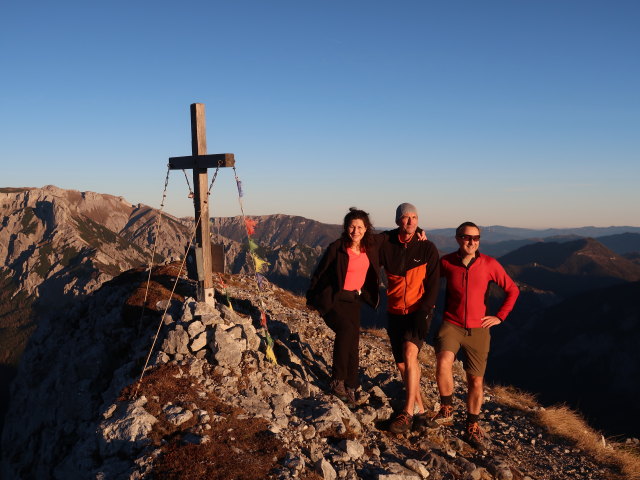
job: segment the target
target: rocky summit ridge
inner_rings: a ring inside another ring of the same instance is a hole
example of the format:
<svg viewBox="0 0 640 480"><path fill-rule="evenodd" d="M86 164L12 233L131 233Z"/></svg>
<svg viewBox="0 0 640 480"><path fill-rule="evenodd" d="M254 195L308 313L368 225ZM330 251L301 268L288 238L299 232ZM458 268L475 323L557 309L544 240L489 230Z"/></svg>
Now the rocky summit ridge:
<svg viewBox="0 0 640 480"><path fill-rule="evenodd" d="M2 479L22 479L267 478L411 480L415 479L600 479L625 478L621 469L598 460L578 442L564 438L542 421L546 411L533 401L501 387L487 388L482 422L488 433L487 447L479 452L461 440L462 414L452 426L393 436L385 423L402 401L402 388L385 336L378 331L364 331L361 340L361 404L351 408L327 393L333 334L316 313L305 309L303 300L267 282L259 289L253 278L243 275L224 276L215 307L194 301L195 285L181 273L177 263L155 268L148 288L144 269L131 270L113 279L63 313L41 322L31 339L12 389L12 399L2 439ZM437 409L433 351L428 345L422 356L425 404ZM261 312L265 312L277 365L268 360ZM459 388L454 398L457 411L464 412L464 397ZM150 350L150 366L141 381L137 382ZM455 378L460 386L463 372L457 364Z"/></svg>

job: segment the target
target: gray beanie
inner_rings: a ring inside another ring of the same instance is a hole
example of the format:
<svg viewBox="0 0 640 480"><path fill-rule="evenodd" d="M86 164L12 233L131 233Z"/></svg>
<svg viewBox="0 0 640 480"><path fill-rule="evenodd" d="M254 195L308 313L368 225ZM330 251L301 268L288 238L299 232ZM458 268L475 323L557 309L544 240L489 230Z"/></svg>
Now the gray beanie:
<svg viewBox="0 0 640 480"><path fill-rule="evenodd" d="M403 216L412 213L419 215L415 206L409 203L402 203L397 207L396 212L396 224L399 224L400 220Z"/></svg>

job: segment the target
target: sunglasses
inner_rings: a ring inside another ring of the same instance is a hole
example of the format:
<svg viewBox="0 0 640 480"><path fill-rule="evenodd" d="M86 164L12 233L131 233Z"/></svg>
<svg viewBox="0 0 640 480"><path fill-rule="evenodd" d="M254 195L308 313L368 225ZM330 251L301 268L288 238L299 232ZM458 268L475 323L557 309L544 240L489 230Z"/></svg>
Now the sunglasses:
<svg viewBox="0 0 640 480"><path fill-rule="evenodd" d="M459 234L461 235L456 235L456 236L465 242L471 241L475 242L479 242L480 240L480 235L475 235Z"/></svg>

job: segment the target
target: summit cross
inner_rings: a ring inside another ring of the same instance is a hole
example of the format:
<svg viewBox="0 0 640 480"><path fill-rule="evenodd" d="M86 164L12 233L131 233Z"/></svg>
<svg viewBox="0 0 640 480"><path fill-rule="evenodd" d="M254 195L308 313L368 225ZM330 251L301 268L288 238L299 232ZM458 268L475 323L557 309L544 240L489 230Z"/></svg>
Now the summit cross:
<svg viewBox="0 0 640 480"><path fill-rule="evenodd" d="M184 157L175 157L169 158L169 170L184 169L193 169L194 195L193 199L195 215L194 220L196 224L196 263L202 266L202 278L198 278L198 300L211 305L215 304L210 233L209 210L208 177L207 168L234 167L235 163L234 154L228 153L207 155L205 111L205 104L195 103L190 105L191 121L192 155Z"/></svg>

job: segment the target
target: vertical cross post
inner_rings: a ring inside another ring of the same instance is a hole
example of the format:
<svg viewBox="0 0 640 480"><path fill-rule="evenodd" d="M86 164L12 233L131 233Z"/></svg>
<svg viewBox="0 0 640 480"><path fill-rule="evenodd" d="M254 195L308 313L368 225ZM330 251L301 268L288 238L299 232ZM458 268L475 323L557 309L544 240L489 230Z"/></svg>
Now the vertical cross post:
<svg viewBox="0 0 640 480"><path fill-rule="evenodd" d="M202 265L205 279L198 281L198 300L213 305L215 301L213 283L209 215L208 174L206 168L193 168L194 194L194 204L196 227L196 244L200 246L202 254ZM191 121L192 151L192 156L196 157L207 154L205 108L205 104L195 103L190 105Z"/></svg>
<svg viewBox="0 0 640 480"><path fill-rule="evenodd" d="M169 158L169 169L192 169L194 185L194 203L196 234L196 263L202 266L202 277L198 279L198 301L204 302L211 305L215 304L213 281L209 213L209 197L207 168L235 167L234 155L228 153L207 155L205 112L204 104L195 103L190 106L191 118L192 156L186 157L175 157Z"/></svg>

